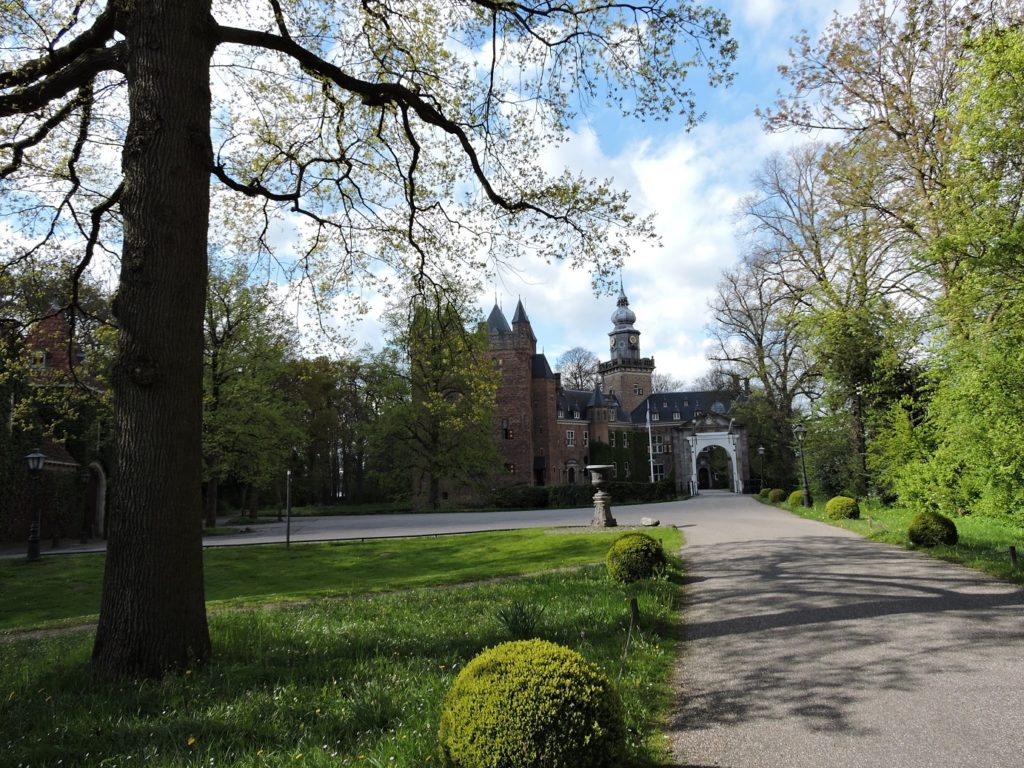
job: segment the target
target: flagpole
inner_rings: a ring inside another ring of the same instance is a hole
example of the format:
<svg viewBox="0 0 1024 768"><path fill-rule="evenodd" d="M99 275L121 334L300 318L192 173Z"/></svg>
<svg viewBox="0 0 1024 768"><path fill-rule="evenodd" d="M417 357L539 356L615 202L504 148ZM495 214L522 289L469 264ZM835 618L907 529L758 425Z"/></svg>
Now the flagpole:
<svg viewBox="0 0 1024 768"><path fill-rule="evenodd" d="M647 405L647 423L649 442L649 447L650 481L653 485L654 481L653 443L650 408L650 401L648 398Z"/></svg>

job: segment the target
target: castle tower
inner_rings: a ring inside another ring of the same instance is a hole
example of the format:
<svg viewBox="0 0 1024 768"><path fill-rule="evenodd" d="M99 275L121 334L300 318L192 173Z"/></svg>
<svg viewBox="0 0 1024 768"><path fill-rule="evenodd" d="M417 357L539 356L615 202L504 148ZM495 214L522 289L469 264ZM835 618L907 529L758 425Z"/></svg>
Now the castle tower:
<svg viewBox="0 0 1024 768"><path fill-rule="evenodd" d="M631 412L649 396L655 363L653 358L641 358L639 342L640 333L634 326L636 315L629 307L629 302L620 283L617 306L611 317L613 328L609 333L611 359L599 365L603 392L617 395L627 413Z"/></svg>

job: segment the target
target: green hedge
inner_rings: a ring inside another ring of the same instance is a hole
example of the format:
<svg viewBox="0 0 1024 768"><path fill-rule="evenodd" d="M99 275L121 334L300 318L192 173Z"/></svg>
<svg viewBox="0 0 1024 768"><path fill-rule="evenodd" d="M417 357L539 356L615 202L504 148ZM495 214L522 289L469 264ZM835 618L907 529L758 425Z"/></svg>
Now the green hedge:
<svg viewBox="0 0 1024 768"><path fill-rule="evenodd" d="M662 543L643 532L630 532L616 539L606 553L606 566L610 576L617 581L627 583L653 577L666 566L666 559Z"/></svg>
<svg viewBox="0 0 1024 768"><path fill-rule="evenodd" d="M828 517L832 519L858 519L860 516L860 511L858 503L855 499L845 496L836 496L828 501L825 508L825 512Z"/></svg>
<svg viewBox="0 0 1024 768"><path fill-rule="evenodd" d="M525 485L508 486L494 490L492 506L505 509L567 508L591 506L596 489L587 478L582 482L572 485L529 486ZM671 476L653 484L646 481L611 481L606 489L612 498L612 503L649 502L673 500L676 496L674 480Z"/></svg>
<svg viewBox="0 0 1024 768"><path fill-rule="evenodd" d="M625 729L621 699L604 672L574 650L538 639L505 643L480 653L459 673L442 706L438 736L441 764L447 768L617 768L625 761Z"/></svg>
<svg viewBox="0 0 1024 768"><path fill-rule="evenodd" d="M924 547L931 547L943 544L951 546L958 542L958 533L955 523L949 518L937 512L928 510L920 513L912 519L908 529L908 537L913 544Z"/></svg>

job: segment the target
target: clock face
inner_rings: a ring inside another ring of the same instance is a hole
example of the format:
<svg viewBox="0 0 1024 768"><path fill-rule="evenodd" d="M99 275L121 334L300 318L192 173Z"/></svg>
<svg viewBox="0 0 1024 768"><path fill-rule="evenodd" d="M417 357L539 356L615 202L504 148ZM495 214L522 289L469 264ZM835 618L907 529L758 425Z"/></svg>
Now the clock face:
<svg viewBox="0 0 1024 768"><path fill-rule="evenodd" d="M614 349L616 344L616 342L614 338L611 338L610 341L610 348Z"/></svg>
<svg viewBox="0 0 1024 768"><path fill-rule="evenodd" d="M635 345L636 345L638 341L638 337L635 335L630 335L629 340L630 344Z"/></svg>

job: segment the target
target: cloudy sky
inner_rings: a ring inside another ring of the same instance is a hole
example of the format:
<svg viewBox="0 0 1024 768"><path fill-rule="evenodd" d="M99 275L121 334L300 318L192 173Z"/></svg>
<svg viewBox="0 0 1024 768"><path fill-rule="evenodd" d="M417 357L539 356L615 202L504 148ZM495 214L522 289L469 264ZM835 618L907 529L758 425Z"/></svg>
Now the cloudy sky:
<svg viewBox="0 0 1024 768"><path fill-rule="evenodd" d="M578 169L598 178L613 177L619 186L630 190L636 211L653 214L663 247L636 251L627 261L621 277L641 334L641 353L654 356L658 370L689 383L707 371L706 346L707 305L722 270L737 261L740 246L735 219L736 203L749 191L751 175L770 153L806 139L798 135L766 135L754 114L755 107L770 107L782 85L776 67L785 62L792 38L804 29L816 40L835 12L850 13L856 5L852 0L834 3L811 0L729 0L716 4L729 15L739 47L735 81L729 89L702 91L700 106L708 114L704 123L687 134L682 125L655 125L590 118L548 162ZM518 299L522 299L541 348L553 363L562 352L574 346L586 347L604 360L615 297L593 295L589 275L564 265L521 262L516 273L502 274L479 301L482 314L488 313L496 298L510 320ZM381 346L373 311L352 329L357 343Z"/></svg>

